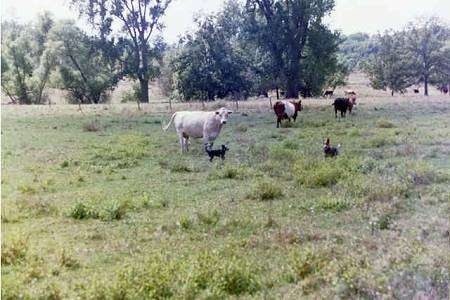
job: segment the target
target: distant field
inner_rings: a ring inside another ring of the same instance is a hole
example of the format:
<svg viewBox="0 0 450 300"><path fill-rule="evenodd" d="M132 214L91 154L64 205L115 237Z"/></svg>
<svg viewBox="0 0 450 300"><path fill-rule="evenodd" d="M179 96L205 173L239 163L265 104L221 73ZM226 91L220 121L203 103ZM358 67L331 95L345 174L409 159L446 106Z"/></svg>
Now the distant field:
<svg viewBox="0 0 450 300"><path fill-rule="evenodd" d="M307 99L296 123L277 129L267 100L242 102L214 145L225 143L231 148L225 161L209 162L199 140L193 140L190 154L180 156L178 140L173 127L166 133L161 131L161 120L168 122L168 105L144 105L140 112L133 104L84 106L81 114L75 106L2 106L2 299L32 298L131 299L168 297L194 299L239 297L279 299L318 298L412 298L419 295L448 300L450 274L450 97L435 95L427 98L410 94L394 98L367 88L363 82L352 82L361 96L354 115L340 121L335 119L329 99ZM323 159L322 140L327 137L342 145L338 159ZM200 108L201 104L176 104L174 108ZM211 103L208 108L218 107L218 103ZM235 104L223 102L233 109Z"/></svg>

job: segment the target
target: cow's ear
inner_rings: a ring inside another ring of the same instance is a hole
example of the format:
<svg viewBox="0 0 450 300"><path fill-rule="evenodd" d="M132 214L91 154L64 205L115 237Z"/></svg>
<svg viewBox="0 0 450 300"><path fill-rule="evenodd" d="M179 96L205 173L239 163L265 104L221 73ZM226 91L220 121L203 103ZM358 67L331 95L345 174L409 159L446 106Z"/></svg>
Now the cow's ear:
<svg viewBox="0 0 450 300"><path fill-rule="evenodd" d="M218 115L221 113L218 111L216 111L215 114Z"/></svg>

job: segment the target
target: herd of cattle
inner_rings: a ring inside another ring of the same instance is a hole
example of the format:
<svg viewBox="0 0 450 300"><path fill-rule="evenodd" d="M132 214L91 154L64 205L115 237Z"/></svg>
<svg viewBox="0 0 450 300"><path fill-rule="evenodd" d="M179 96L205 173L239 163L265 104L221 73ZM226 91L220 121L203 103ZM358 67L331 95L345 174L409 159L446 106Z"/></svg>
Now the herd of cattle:
<svg viewBox="0 0 450 300"><path fill-rule="evenodd" d="M233 111L223 107L215 111L180 111L173 113L168 124L162 128L165 132L173 123L179 138L182 153L189 151L189 138L202 138L205 146L205 151L209 156L211 162L215 155L224 159L225 152L229 150L224 144L221 149L214 150L212 147L214 140L219 136L222 126L227 123L229 117ZM276 102L273 107L277 122L275 127L279 128L282 120L287 120L290 122L291 118L295 121L299 112L303 109L301 101L294 101L282 100ZM346 97L336 98L333 103L336 118L339 110L342 117L345 117L347 110L350 114L354 105L356 105L356 92L348 89L345 93ZM337 148L332 148L328 139L324 146L324 152L326 156L333 156L338 154ZM331 153L334 155L329 155Z"/></svg>

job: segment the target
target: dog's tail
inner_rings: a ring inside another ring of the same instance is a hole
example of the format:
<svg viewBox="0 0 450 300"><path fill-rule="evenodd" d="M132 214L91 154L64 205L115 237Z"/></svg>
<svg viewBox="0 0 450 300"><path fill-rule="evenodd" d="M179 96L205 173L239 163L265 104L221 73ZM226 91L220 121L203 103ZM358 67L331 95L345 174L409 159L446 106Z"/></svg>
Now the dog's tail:
<svg viewBox="0 0 450 300"><path fill-rule="evenodd" d="M161 122L162 129L163 131L167 131L167 130L170 126L173 121L174 117L176 116L176 112L174 113L173 113L169 122L165 127L163 124L163 122Z"/></svg>

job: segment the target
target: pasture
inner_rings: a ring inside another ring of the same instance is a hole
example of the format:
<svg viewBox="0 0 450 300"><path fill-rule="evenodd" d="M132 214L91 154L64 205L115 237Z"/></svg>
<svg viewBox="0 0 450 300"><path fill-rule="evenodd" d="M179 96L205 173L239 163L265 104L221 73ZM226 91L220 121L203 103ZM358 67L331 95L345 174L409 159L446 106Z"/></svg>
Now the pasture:
<svg viewBox="0 0 450 300"><path fill-rule="evenodd" d="M443 96L426 97L409 95L395 97L362 95L354 114L340 121L335 119L330 99L306 99L296 122L276 128L275 118L266 101L241 102L214 145L227 144L230 149L223 162L217 158L210 164L200 140L193 140L190 153L182 156L174 128L162 133L161 120L167 122L170 115L145 104L140 112L133 105L91 106L78 113L75 106L2 106L2 299L31 298L133 299L144 298L284 298L405 298L426 295L442 299L449 297L450 132L450 98ZM341 143L341 153L337 158L323 159L322 142L328 136L334 145ZM214 103L207 106L212 109L220 105ZM233 109L233 103L224 103Z"/></svg>

